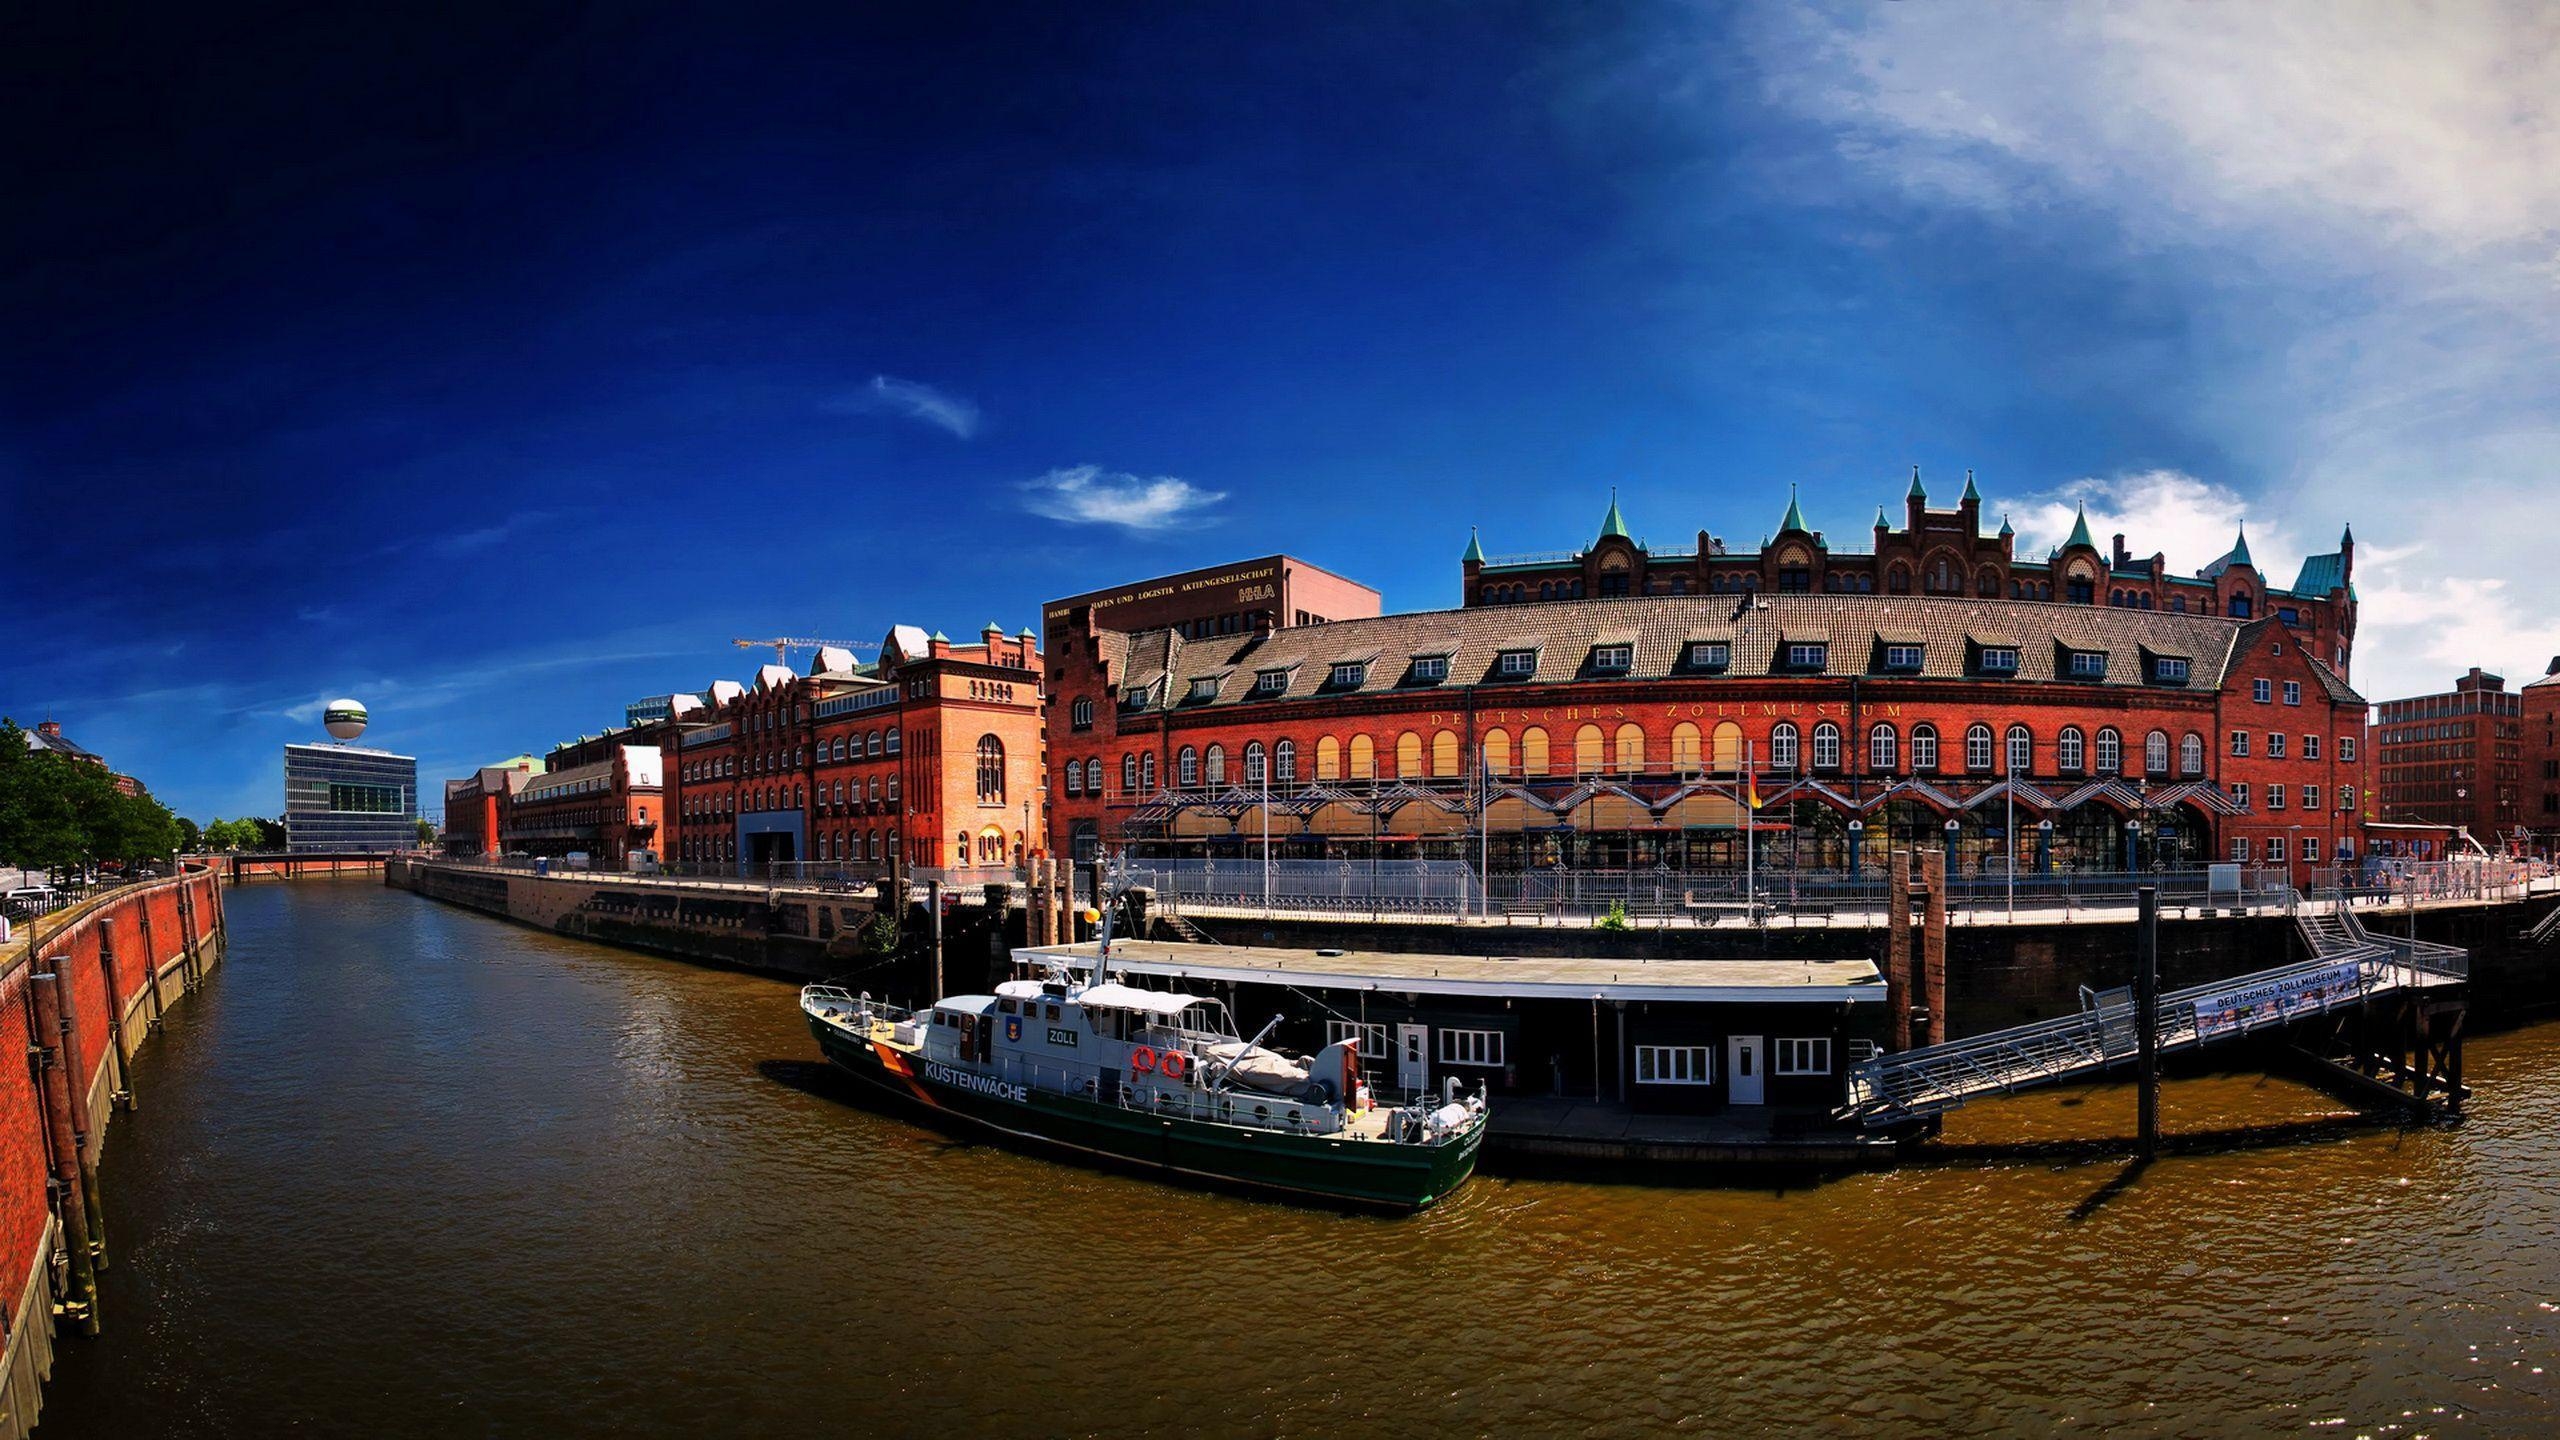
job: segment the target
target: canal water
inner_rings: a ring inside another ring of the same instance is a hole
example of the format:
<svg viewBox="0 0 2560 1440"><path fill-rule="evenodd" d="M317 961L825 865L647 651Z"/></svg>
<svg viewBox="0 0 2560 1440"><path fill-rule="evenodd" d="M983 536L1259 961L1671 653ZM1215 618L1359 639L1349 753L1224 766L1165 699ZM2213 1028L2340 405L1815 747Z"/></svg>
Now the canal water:
<svg viewBox="0 0 2560 1440"><path fill-rule="evenodd" d="M2560 1428L2560 1026L2475 1042L2473 1119L2455 1130L2335 1129L2301 1142L2171 1157L2130 1178L2120 1162L2041 1156L1869 1175L1776 1192L1482 1177L1445 1208L1407 1221L1335 1215L1164 1187L956 1142L860 1108L819 1068L785 983L663 962L525 930L362 882L298 882L231 893L231 957L132 1069L142 1107L112 1127L103 1172L114 1264L104 1277L104 1336L62 1343L41 1426L52 1439L186 1435L1103 1435L1839 1431L1927 1436L2106 1429L2158 1434L2517 1434ZM2164 1110L2173 1131L2290 1124L2332 1109L2295 1086L2237 1075L2174 1084ZM2130 1129L2127 1092L2085 1088L1967 1113L1955 1137L2105 1135Z"/></svg>

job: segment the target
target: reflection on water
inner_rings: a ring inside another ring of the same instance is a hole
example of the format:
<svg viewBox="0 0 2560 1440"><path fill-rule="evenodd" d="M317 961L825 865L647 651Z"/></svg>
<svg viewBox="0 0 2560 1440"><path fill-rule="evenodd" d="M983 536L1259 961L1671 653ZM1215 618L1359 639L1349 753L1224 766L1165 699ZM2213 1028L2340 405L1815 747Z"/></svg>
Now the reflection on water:
<svg viewBox="0 0 2560 1440"><path fill-rule="evenodd" d="M105 1274L105 1336L65 1342L43 1419L47 1437L191 1434L1170 1434L1682 1428L1713 1433L1819 1428L1938 1435L2106 1426L2151 1433L2538 1431L2559 1425L2560 1025L2473 1044L2474 1119L2455 1131L2345 1128L2321 1142L2166 1158L2127 1182L2120 1164L2028 1160L1904 1170L1776 1193L1480 1178L1446 1207L1407 1221L1336 1215L1159 1186L956 1142L853 1106L825 1075L783 983L651 960L523 930L364 883L301 883L232 893L230 962L134 1067L143 1106L112 1129L105 1178L115 1265ZM2106 1087L2009 1102L1957 1116L1950 1140L2130 1133L2130 1092ZM2316 1118L2330 1103L2283 1082L2229 1076L2174 1084L2164 1110L2173 1131Z"/></svg>

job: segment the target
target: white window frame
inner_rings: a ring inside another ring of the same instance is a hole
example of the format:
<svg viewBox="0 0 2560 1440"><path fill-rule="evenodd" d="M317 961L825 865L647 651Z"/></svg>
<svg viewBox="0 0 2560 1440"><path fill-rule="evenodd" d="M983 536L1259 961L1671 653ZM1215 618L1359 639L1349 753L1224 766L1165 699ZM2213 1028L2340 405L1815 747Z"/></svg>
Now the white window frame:
<svg viewBox="0 0 2560 1440"><path fill-rule="evenodd" d="M2239 758L2247 758L2252 754L2250 732L2243 730L2233 730L2230 734L2230 755Z"/></svg>
<svg viewBox="0 0 2560 1440"><path fill-rule="evenodd" d="M1498 1029L1475 1029L1443 1027L1438 1030L1438 1055L1441 1064L1499 1069L1504 1063L1504 1032Z"/></svg>
<svg viewBox="0 0 2560 1440"><path fill-rule="evenodd" d="M2284 704L2291 706L2299 706L2302 702L2302 690L2301 683L2297 681L2286 681L2283 685Z"/></svg>
<svg viewBox="0 0 2560 1440"><path fill-rule="evenodd" d="M1536 672L1538 651L1532 650L1509 650L1501 653L1498 662L1498 673L1504 676L1517 677L1533 676Z"/></svg>
<svg viewBox="0 0 2560 1440"><path fill-rule="evenodd" d="M2252 846L2248 836L2234 836L2230 843L2230 859L2233 863L2248 864L2251 858Z"/></svg>
<svg viewBox="0 0 2560 1440"><path fill-rule="evenodd" d="M1782 1076L1827 1075L1831 1073L1831 1041L1829 1037L1780 1037L1773 1040L1774 1074Z"/></svg>
<svg viewBox="0 0 2560 1440"><path fill-rule="evenodd" d="M1884 665L1886 669L1916 671L1923 668L1925 647L1915 645L1887 645L1884 649Z"/></svg>
<svg viewBox="0 0 2560 1440"><path fill-rule="evenodd" d="M1797 670L1822 670L1827 668L1827 642L1790 642L1787 646L1786 667Z"/></svg>
<svg viewBox="0 0 2560 1440"><path fill-rule="evenodd" d="M1413 663L1415 677L1419 680L1433 682L1444 681L1448 676L1449 658L1445 655L1418 656Z"/></svg>
<svg viewBox="0 0 2560 1440"><path fill-rule="evenodd" d="M1812 738L1812 769L1828 771L1839 769L1841 764L1841 733L1838 726L1827 720L1816 725Z"/></svg>
<svg viewBox="0 0 2560 1440"><path fill-rule="evenodd" d="M2013 647L1985 647L1981 649L1978 668L1986 673L2014 674L2019 667L2019 652Z"/></svg>
<svg viewBox="0 0 2560 1440"><path fill-rule="evenodd" d="M1724 669L1730 666L1730 642L1698 641L1690 645L1690 663L1693 668Z"/></svg>
<svg viewBox="0 0 2560 1440"><path fill-rule="evenodd" d="M2305 783L2301 788L2301 808L2315 812L2320 809L2320 786L2315 783Z"/></svg>
<svg viewBox="0 0 2560 1440"><path fill-rule="evenodd" d="M1637 1045L1633 1047L1634 1083L1640 1085L1705 1087L1715 1083L1714 1047L1707 1045Z"/></svg>
<svg viewBox="0 0 2560 1440"><path fill-rule="evenodd" d="M1618 672L1625 672L1632 668L1633 645L1599 645L1590 652L1592 669Z"/></svg>
<svg viewBox="0 0 2560 1440"><path fill-rule="evenodd" d="M1935 772L1939 763L1938 736L1934 726L1924 723L1913 727L1909 746L1913 774L1925 774Z"/></svg>
<svg viewBox="0 0 2560 1440"><path fill-rule="evenodd" d="M2321 757L2321 737L2317 734L2306 733L2301 738L2302 742L2300 751L2301 757L2307 761L2318 761Z"/></svg>
<svg viewBox="0 0 2560 1440"><path fill-rule="evenodd" d="M2105 652L2076 650L2071 652L2067 674L2072 678L2091 679L2101 679L2105 678L2107 656Z"/></svg>
<svg viewBox="0 0 2560 1440"><path fill-rule="evenodd" d="M2273 696L2272 681L2266 678L2253 678L2252 683L2252 698L2255 703L2272 703Z"/></svg>
<svg viewBox="0 0 2560 1440"><path fill-rule="evenodd" d="M2356 759L2356 737L2343 735L2338 738L2338 759L2340 763L2354 763Z"/></svg>
<svg viewBox="0 0 2560 1440"><path fill-rule="evenodd" d="M2270 782L2266 788L2266 809L2271 812L2286 809L2286 785L2280 782Z"/></svg>
<svg viewBox="0 0 2560 1440"><path fill-rule="evenodd" d="M2165 657L2155 659L2155 679L2161 683L2186 683L2190 677L2190 665L2188 660Z"/></svg>
<svg viewBox="0 0 2560 1440"><path fill-rule="evenodd" d="M1327 1045L1340 1043L1347 1038L1356 1038L1356 1049L1363 1067L1374 1065L1382 1066L1393 1063L1396 1057L1388 1042L1388 1029L1386 1025L1337 1020L1327 1020L1326 1025Z"/></svg>
<svg viewBox="0 0 2560 1440"><path fill-rule="evenodd" d="M2287 758L2288 747L2286 734L2282 732L2269 732L2266 736L2265 758Z"/></svg>
<svg viewBox="0 0 2560 1440"><path fill-rule="evenodd" d="M1977 722L1968 727L1964 739L1966 767L1970 773L1988 773L1992 768L1996 753L1994 738L1989 725Z"/></svg>
<svg viewBox="0 0 2560 1440"><path fill-rule="evenodd" d="M1335 663L1330 667L1328 685L1334 688L1358 688L1365 683L1367 667L1366 662Z"/></svg>
<svg viewBox="0 0 2560 1440"><path fill-rule="evenodd" d="M1221 683L1216 677L1203 677L1192 681L1190 689L1190 698L1194 701L1208 701L1216 698Z"/></svg>
<svg viewBox="0 0 2560 1440"><path fill-rule="evenodd" d="M1257 676L1256 693L1264 695L1283 693L1288 686L1289 676L1287 671L1270 671L1261 673Z"/></svg>

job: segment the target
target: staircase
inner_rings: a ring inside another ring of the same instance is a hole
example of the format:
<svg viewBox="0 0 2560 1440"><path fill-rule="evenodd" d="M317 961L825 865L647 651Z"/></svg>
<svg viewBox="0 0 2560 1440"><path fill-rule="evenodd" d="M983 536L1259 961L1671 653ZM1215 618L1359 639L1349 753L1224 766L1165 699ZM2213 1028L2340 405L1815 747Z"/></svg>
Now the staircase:
<svg viewBox="0 0 2560 1440"><path fill-rule="evenodd" d="M2560 907L2556 907L2551 913L2523 933L2523 939L2526 944L2538 947L2547 946L2560 938Z"/></svg>
<svg viewBox="0 0 2560 1440"><path fill-rule="evenodd" d="M2322 913L2303 912L2296 917L2313 959L2185 988L2159 997L2155 1047L2163 1055L2229 1040L2406 990L2458 984L2467 976L2468 953L2457 948L2370 935L2342 903ZM2140 1047L2135 1005L2123 991L2089 999L2081 1013L1912 1050L1881 1054L1853 1067L1848 1078L1848 1102L1836 1114L1874 1127L1907 1122L1943 1113L1979 1098L2097 1074L2134 1059Z"/></svg>
<svg viewBox="0 0 2560 1440"><path fill-rule="evenodd" d="M1167 909L1160 909L1154 913L1153 918L1157 924L1184 942L1203 945L1216 945L1220 943L1177 912Z"/></svg>

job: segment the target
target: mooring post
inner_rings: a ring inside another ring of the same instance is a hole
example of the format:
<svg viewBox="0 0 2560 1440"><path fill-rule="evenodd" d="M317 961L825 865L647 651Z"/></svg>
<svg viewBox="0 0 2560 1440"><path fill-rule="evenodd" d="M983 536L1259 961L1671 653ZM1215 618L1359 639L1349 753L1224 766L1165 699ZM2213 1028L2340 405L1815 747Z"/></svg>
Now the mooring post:
<svg viewBox="0 0 2560 1440"><path fill-rule="evenodd" d="M1920 856L1921 883L1927 893L1920 905L1922 931L1916 978L1919 1002L1927 1017L1924 1044L1942 1044L1951 1037L1947 1017L1947 852L1942 848L1923 851Z"/></svg>
<svg viewBox="0 0 2560 1440"><path fill-rule="evenodd" d="M35 1046L30 1058L45 1109L53 1172L49 1181L70 1273L70 1293L64 1309L89 1335L98 1333L95 1270L104 1248L91 1207L91 1191L85 1182L85 1139L75 1118L74 1103L78 1088L69 1052L73 1052L56 970L31 974L28 990L35 1032Z"/></svg>
<svg viewBox="0 0 2560 1440"><path fill-rule="evenodd" d="M140 914L146 986L149 1003L149 1013L145 1020L147 1034L159 1030L163 1019L163 1003L159 988L161 960L158 954L152 923L152 897L145 897ZM182 877L178 885L182 891L186 882Z"/></svg>
<svg viewBox="0 0 2560 1440"><path fill-rule="evenodd" d="M2157 1060L2158 1008L2158 887L2146 885L2138 888L2137 960L2135 1018L2137 1030L2138 1140L2140 1158L2147 1161L2155 1157L2158 1143L2158 1099L2159 1081Z"/></svg>
<svg viewBox="0 0 2560 1440"><path fill-rule="evenodd" d="M103 980L103 992L107 1010L109 1089L109 1106L130 1111L134 1103L129 1081L122 1023L124 1007L119 992L116 974L113 919L102 917L99 921L99 962Z"/></svg>
<svg viewBox="0 0 2560 1440"><path fill-rule="evenodd" d="M1889 1039L1894 1051L1913 1048L1912 908L1910 903L1911 853L1905 848L1891 850L1887 895L1885 980L1887 989Z"/></svg>
<svg viewBox="0 0 2560 1440"><path fill-rule="evenodd" d="M944 975L942 899L944 886L942 880L934 879L927 883L927 895L931 978L929 986L930 1000L936 1004L943 998Z"/></svg>

